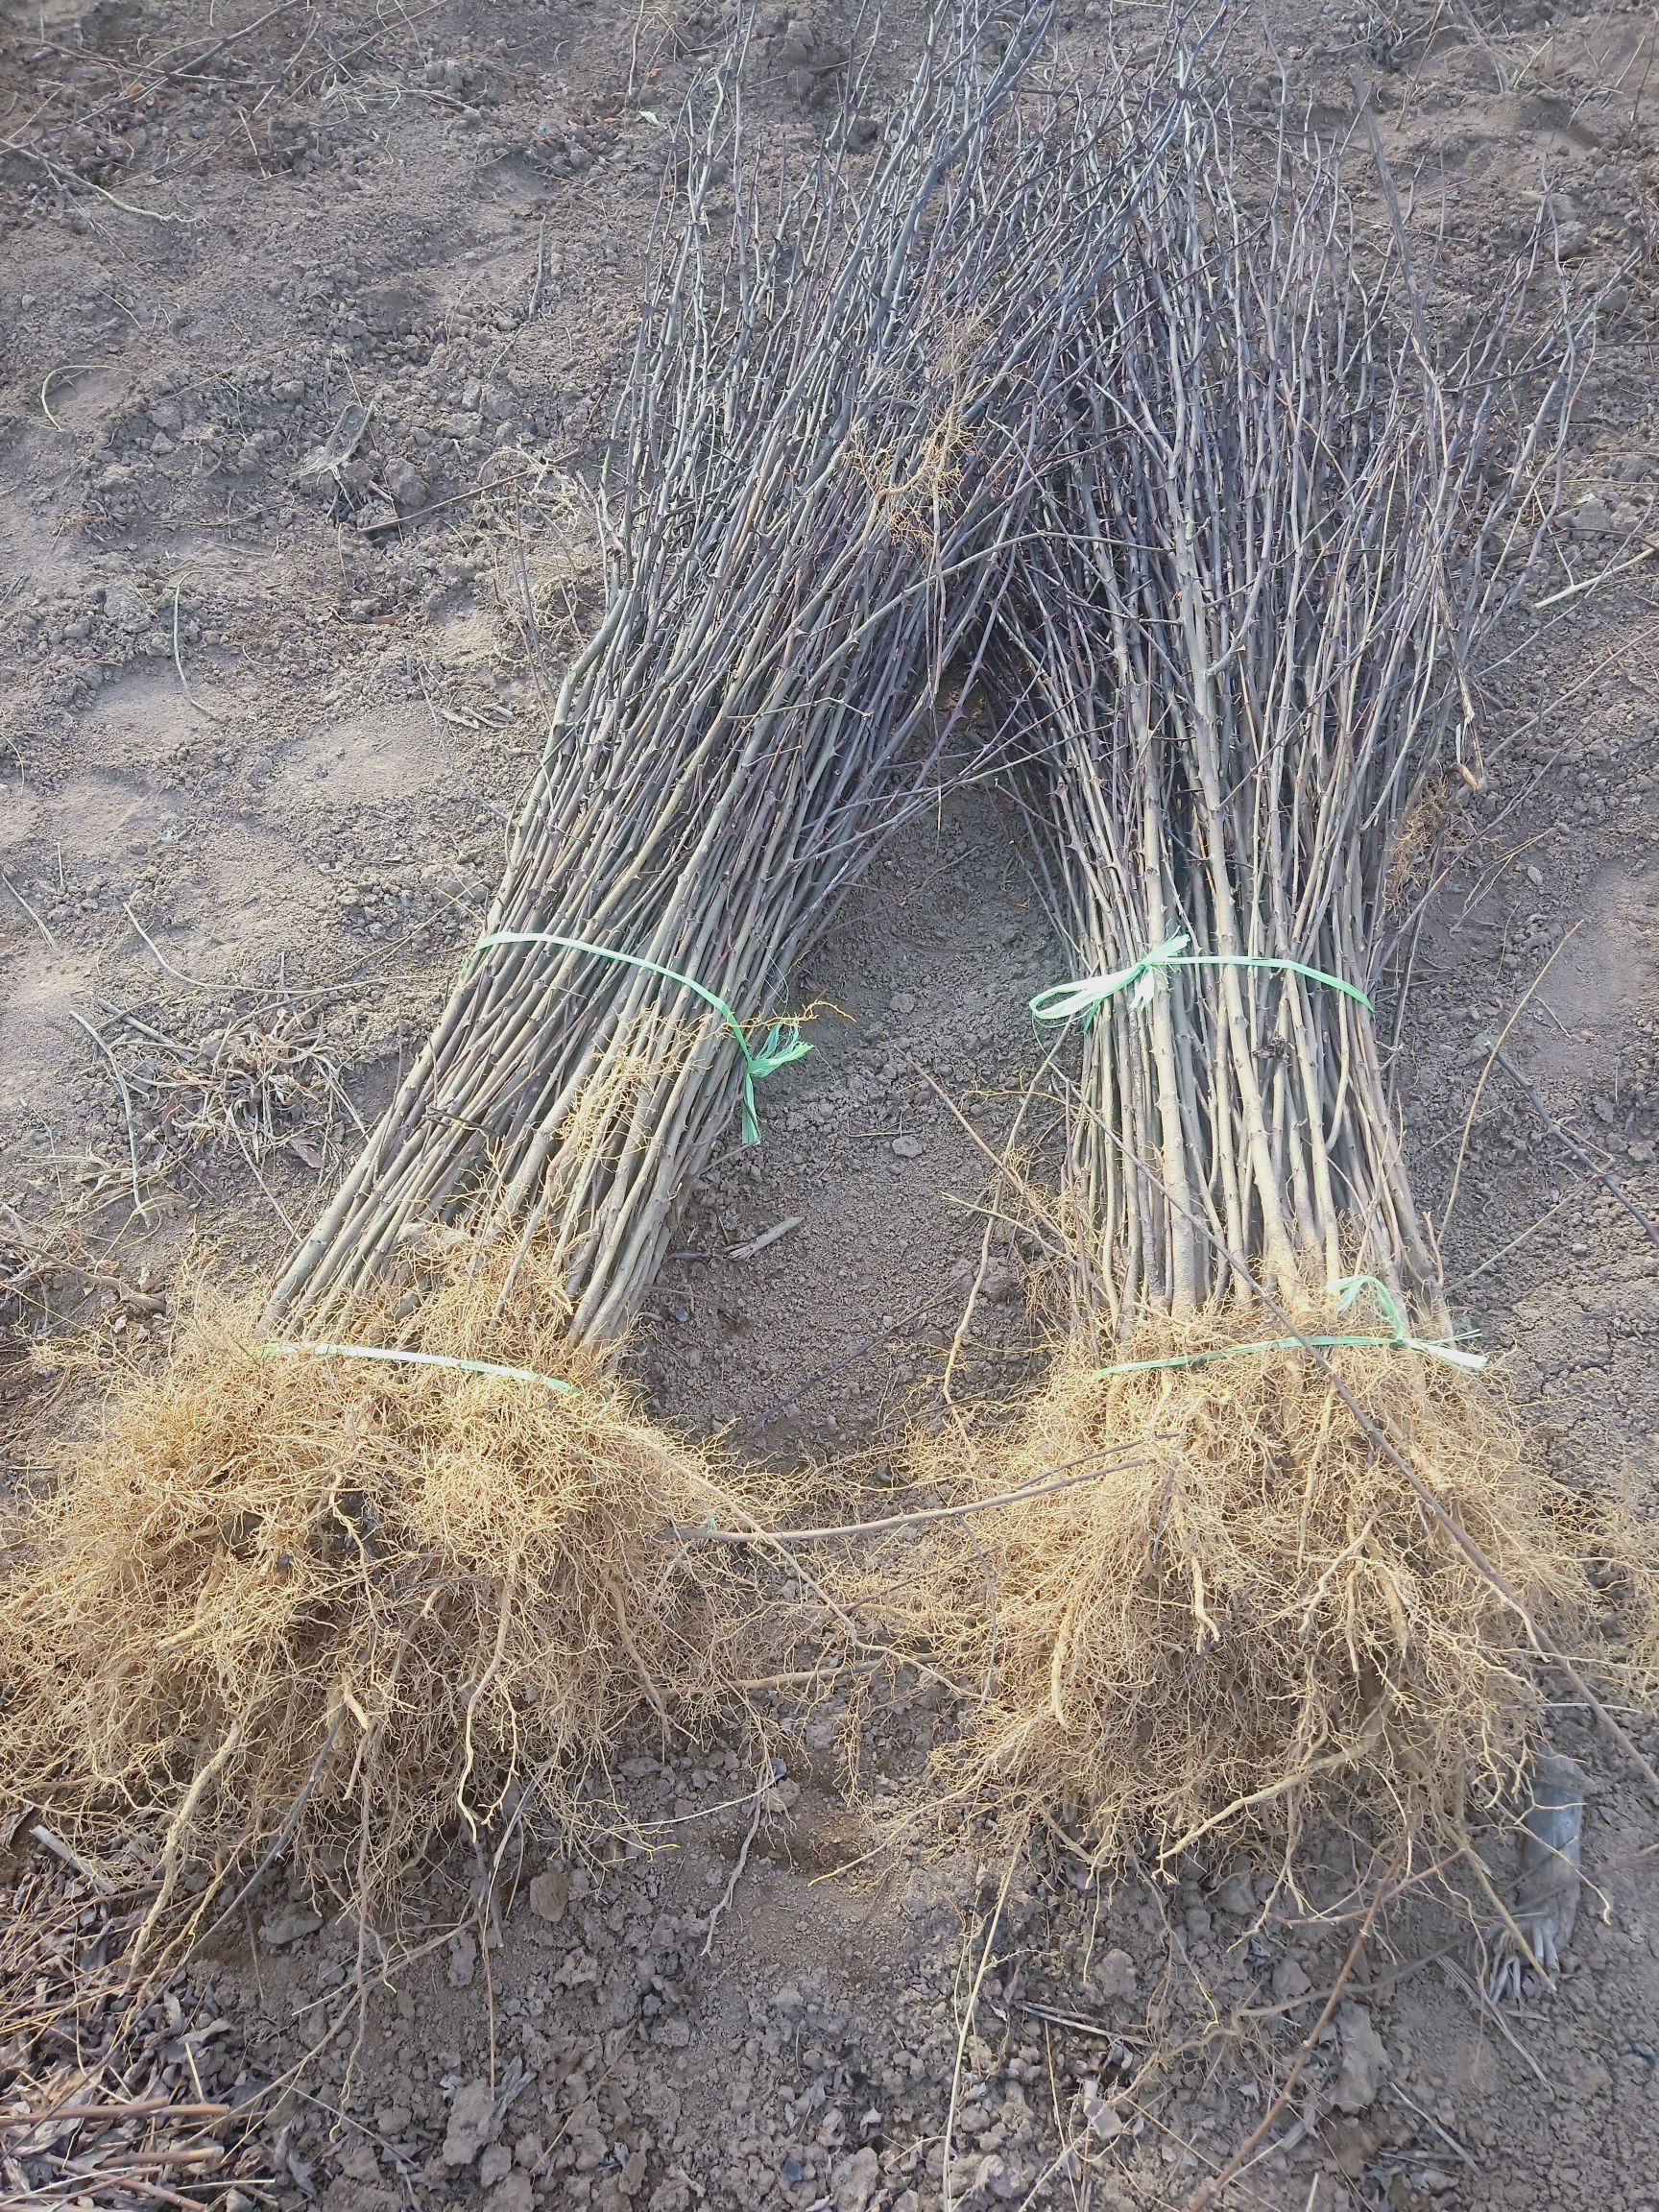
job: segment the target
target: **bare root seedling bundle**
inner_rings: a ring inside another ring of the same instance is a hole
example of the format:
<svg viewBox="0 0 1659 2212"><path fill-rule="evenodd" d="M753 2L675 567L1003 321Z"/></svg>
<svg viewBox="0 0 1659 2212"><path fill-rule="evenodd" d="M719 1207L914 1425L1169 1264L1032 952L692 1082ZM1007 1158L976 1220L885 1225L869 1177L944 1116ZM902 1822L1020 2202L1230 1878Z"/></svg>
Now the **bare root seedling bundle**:
<svg viewBox="0 0 1659 2212"><path fill-rule="evenodd" d="M976 757L961 709L1057 436L1054 366L1109 262L1140 174L1130 132L1110 158L1064 129L1028 127L1016 99L1035 57L1032 23L1018 26L1002 61L980 61L981 26L971 13L942 28L867 177L845 151L828 152L781 212L743 188L733 228L714 220L710 178L742 155L737 133L710 124L676 252L642 328L608 613L563 685L544 758L484 934L427 1048L320 1229L296 1256L273 1300L290 1323L321 1324L384 1270L405 1228L467 1206L475 1222L544 1239L580 1342L611 1348L626 1334L664 1249L675 1197L742 1104L754 1137L755 1083L798 1046L776 995L876 846Z"/></svg>
<svg viewBox="0 0 1659 2212"><path fill-rule="evenodd" d="M662 1532L718 1518L705 1456L649 1427L615 1376L615 1358L665 1249L675 1199L722 1136L756 1138L757 1085L805 1049L781 997L794 964L877 845L969 759L961 701L1063 432L1054 370L1111 261L1139 177L1126 131L1114 156L1078 132L1030 127L1018 100L1037 52L1030 23L994 46L972 14L936 28L917 78L868 162L836 139L795 193L768 205L720 82L706 101L634 370L604 619L566 675L490 918L424 1049L325 1216L295 1255L261 1315L204 1308L162 1372L118 1390L105 1430L12 1532L0 1746L10 1783L94 1851L135 1815L167 1893L187 1881L204 1917L247 1869L291 1847L370 1906L447 1835L483 1837L522 1805L580 1833L583 1794L630 1715L695 1728L738 1677L749 1599L709 1548L680 1549ZM716 206L730 172L736 214Z"/></svg>
<svg viewBox="0 0 1659 2212"><path fill-rule="evenodd" d="M1542 1711L1538 1639L1581 1648L1592 1605L1578 1527L1448 1316L1431 1242L1407 1188L1370 999L1381 971L1384 885L1397 835L1428 780L1474 760L1474 656L1519 583L1551 506L1578 340L1535 251L1469 345L1431 343L1402 239L1360 252L1335 178L1285 157L1253 214L1232 186L1233 152L1197 102L1144 188L1130 244L1070 366L1073 441L1004 610L993 674L1015 727L1050 744L1026 791L1074 977L1032 1004L1081 1050L1066 1190L1068 1340L1048 1381L1010 1430L949 1433L922 1453L927 1471L983 1496L1097 1463L1111 1471L936 1539L910 1618L977 1695L946 1777L966 1795L1046 1814L1102 1859L1263 1829L1292 1838L1312 1806L1354 1805L1393 1832L1458 1818L1465 1789L1513 1773Z"/></svg>
<svg viewBox="0 0 1659 2212"><path fill-rule="evenodd" d="M873 156L835 137L796 191L765 201L724 78L701 105L629 388L603 619L565 675L493 908L427 1044L334 1201L258 1311L202 1301L165 1367L117 1389L103 1429L9 1531L0 1754L12 1785L94 1854L135 1826L158 1931L180 1894L199 1929L291 1850L368 1911L457 1833L486 1855L520 1815L591 1837L609 1752L631 1717L695 1731L756 1671L757 1602L726 1545L681 1540L765 1518L729 1467L653 1426L617 1377L617 1358L666 1249L678 1197L722 1138L757 1140L768 1080L807 1049L786 994L793 969L879 843L953 778L1002 759L1027 805L1074 974L1033 1003L1070 1066L1065 1349L1017 1420L956 1429L919 1455L972 1517L921 1516L882 1605L974 1690L967 1726L943 1759L950 1797L1041 1813L1103 1859L1266 1826L1285 1838L1333 1801L1397 1831L1458 1820L1464 1792L1514 1771L1540 1716L1539 1654L1589 1637L1588 1531L1543 1476L1453 1321L1403 1164L1373 1006L1404 828L1437 777L1479 774L1475 667L1548 522L1581 348L1539 246L1469 342L1433 340L1402 232L1360 248L1334 175L1284 153L1253 203L1184 68L1077 89L1037 78L1036 18L994 42L973 13L942 23Z"/></svg>

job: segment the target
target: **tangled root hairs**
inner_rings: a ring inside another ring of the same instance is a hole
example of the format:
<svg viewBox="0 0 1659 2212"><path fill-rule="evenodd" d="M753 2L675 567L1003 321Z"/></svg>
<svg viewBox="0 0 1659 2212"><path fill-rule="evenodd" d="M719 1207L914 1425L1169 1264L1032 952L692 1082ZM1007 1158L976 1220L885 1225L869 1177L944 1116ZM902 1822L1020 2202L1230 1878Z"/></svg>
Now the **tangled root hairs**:
<svg viewBox="0 0 1659 2212"><path fill-rule="evenodd" d="M664 1540L669 1526L703 1522L719 1492L709 1457L648 1423L623 1384L570 1354L554 1287L523 1269L502 1302L505 1266L459 1252L408 1321L384 1305L355 1316L358 1340L508 1363L577 1385L572 1389L446 1367L260 1352L251 1310L201 1296L158 1374L129 1373L112 1392L96 1440L74 1447L55 1487L13 1510L0 1600L0 1770L10 1791L95 1849L132 1829L134 1813L165 1823L165 1872L227 1870L278 1845L337 1869L363 1911L383 1909L431 1847L459 1829L478 1836L528 1795L540 1815L579 1837L596 1771L629 1718L653 1710L664 1726L698 1730L730 1694L749 1629L744 1589L728 1552Z"/></svg>
<svg viewBox="0 0 1659 2212"><path fill-rule="evenodd" d="M948 1432L917 1447L918 1472L952 1494L988 1498L1068 1470L1105 1473L950 1525L885 1600L902 1640L941 1659L972 1700L962 1733L937 1755L934 1777L949 1798L1057 1823L1098 1863L1176 1855L1202 1838L1290 1843L1310 1814L1341 1808L1395 1834L1461 1825L1467 1791L1512 1778L1544 1707L1526 1623L1358 1426L1318 1365L1299 1353L1267 1352L1211 1364L1105 1377L1073 1357L1055 1367L1010 1434L967 1446ZM1501 1396L1484 1382L1405 1350L1367 1348L1334 1353L1336 1371L1369 1417L1404 1449L1428 1490L1560 1649L1585 1649L1595 1604L1575 1502L1531 1462ZM1214 1318L1181 1334L1165 1323L1123 1348L1132 1359L1210 1348L1228 1340Z"/></svg>

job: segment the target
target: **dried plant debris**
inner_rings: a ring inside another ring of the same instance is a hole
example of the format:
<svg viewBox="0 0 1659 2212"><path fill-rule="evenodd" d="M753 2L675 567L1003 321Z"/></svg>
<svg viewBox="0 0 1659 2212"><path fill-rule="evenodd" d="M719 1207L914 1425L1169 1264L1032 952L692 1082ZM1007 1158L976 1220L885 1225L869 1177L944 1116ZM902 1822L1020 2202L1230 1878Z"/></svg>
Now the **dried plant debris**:
<svg viewBox="0 0 1659 2212"><path fill-rule="evenodd" d="M310 1168L320 1171L334 1152L338 1125L354 1118L341 1080L341 1065L317 1004L269 1001L228 1014L222 1024L190 1041L174 1035L164 1016L111 1011L104 1035L130 1092L145 1106L141 1141L177 1154L209 1146L233 1150L255 1166L284 1147Z"/></svg>
<svg viewBox="0 0 1659 2212"><path fill-rule="evenodd" d="M218 2011L209 1991L180 1979L134 1983L127 1951L144 1916L146 1902L70 1852L53 1833L37 1829L12 1845L25 1861L0 1892L0 2165L9 2202L95 2206L116 2212L156 2203L227 2204L241 2178L256 2185L268 2171L268 2154L251 2141L262 2084L246 2074L237 2024Z"/></svg>

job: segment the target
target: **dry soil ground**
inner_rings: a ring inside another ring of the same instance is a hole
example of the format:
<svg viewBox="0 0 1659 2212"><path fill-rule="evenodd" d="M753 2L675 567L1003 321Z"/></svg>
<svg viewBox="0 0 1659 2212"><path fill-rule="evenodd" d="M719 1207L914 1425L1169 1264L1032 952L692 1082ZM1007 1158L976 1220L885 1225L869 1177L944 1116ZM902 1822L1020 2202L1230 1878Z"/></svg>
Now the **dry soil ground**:
<svg viewBox="0 0 1659 2212"><path fill-rule="evenodd" d="M0 65L0 1181L7 1417L18 1479L72 1402L70 1380L21 1357L87 1328L103 1350L160 1337L183 1256L264 1270L317 1205L424 1026L478 922L554 669L597 605L590 488L638 297L668 119L726 11L666 0L441 0L426 6L35 0L8 8ZM37 2137L0 2131L6 2202L406 2205L933 2208L958 2055L951 2188L958 2203L1181 2204L1258 2122L1354 1939L1358 1909L1338 1848L1310 1877L1322 1919L1263 1896L1258 1868L1194 1865L1176 1886L1080 1887L1063 1863L1019 1869L986 1954L998 1863L882 1854L841 1788L833 1698L763 1799L735 1748L688 1764L644 1743L621 1780L650 1847L600 1868L528 1862L506 1912L432 1944L356 2015L349 1936L279 1893L124 2032L129 2084L162 2098L266 2099L220 2166L155 2165L48 2192ZM1550 579L1486 701L1487 791L1454 807L1397 1033L1400 1111L1453 1286L1551 1454L1578 1480L1653 1482L1659 1430L1659 606L1646 554L1659 477L1655 277L1640 259L1608 303ZM1057 970L1012 822L983 791L956 797L879 863L797 988L837 1003L811 1058L769 1087L764 1148L715 1164L699 1190L637 1354L662 1412L786 1459L880 1448L901 1405L926 1411L979 1250L984 1161L1036 1056L1022 1002ZM1568 1709L1557 1741L1590 1767L1583 1907L1561 1987L1500 2015L1479 2000L1467 1924L1425 1897L1384 1914L1237 2206L1659 2207L1659 1923L1651 1801ZM1659 141L1649 8L1274 2L1229 51L1243 129L1288 102L1338 135L1369 98L1395 174L1443 207L1445 286L1470 316L1548 187L1576 269L1611 270L1646 237ZM95 1898L24 1836L12 1847L7 1973L44 1998L70 1941L109 1944ZM811 143L846 26L777 8L762 18L750 96L779 149ZM1018 1245L996 1249L956 1386L1005 1391L1034 1352ZM866 1804L902 1792L936 1718L913 1684L872 1717L859 1779ZM76 2053L20 2036L0 2054L0 2108L24 2063L75 2082ZM1483 1070L1455 1208L1446 1208L1459 1139ZM781 1220L796 1225L752 1258L730 1255ZM1490 1045L1552 955L1503 1049ZM1091 5L1059 36L1097 36Z"/></svg>

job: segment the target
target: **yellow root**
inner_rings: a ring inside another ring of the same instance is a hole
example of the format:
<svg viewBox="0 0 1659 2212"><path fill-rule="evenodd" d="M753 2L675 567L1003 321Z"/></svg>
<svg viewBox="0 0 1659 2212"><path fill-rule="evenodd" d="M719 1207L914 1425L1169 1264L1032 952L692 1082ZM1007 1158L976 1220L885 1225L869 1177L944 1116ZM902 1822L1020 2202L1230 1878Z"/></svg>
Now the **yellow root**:
<svg viewBox="0 0 1659 2212"><path fill-rule="evenodd" d="M723 1494L709 1459L648 1424L619 1382L569 1355L553 1286L522 1269L497 1315L506 1269L460 1250L408 1322L385 1307L356 1316L353 1340L519 1367L577 1385L572 1389L453 1367L260 1352L252 1310L201 1299L158 1374L130 1374L112 1395L99 1436L72 1452L55 1488L12 1512L0 1594L0 1774L7 1789L94 1846L154 1815L168 1870L242 1863L278 1841L350 1863L349 1887L367 1908L385 1903L428 1846L458 1828L479 1834L524 1791L543 1818L580 1834L580 1801L627 1719L643 1711L695 1730L752 1668L743 1585L728 1551L663 1540L668 1525L701 1524Z"/></svg>
<svg viewBox="0 0 1659 2212"><path fill-rule="evenodd" d="M1540 1719L1544 1691L1525 1623L1366 1436L1315 1361L1300 1352L1264 1351L1207 1364L1101 1377L1076 1359L1061 1362L1010 1433L968 1447L948 1433L918 1446L918 1474L955 1495L988 1496L1114 1459L1107 1473L945 1527L902 1585L895 1576L877 1594L905 1643L926 1648L979 1697L938 1764L952 1799L1057 1818L1101 1862L1151 1852L1166 1860L1202 1839L1292 1838L1313 1810L1357 1810L1387 1833L1455 1822L1466 1791L1511 1775ZM1572 1654L1587 1649L1595 1609L1582 1508L1530 1462L1502 1397L1486 1382L1411 1351L1379 1346L1332 1354L1343 1382L1546 1634ZM1133 1359L1210 1349L1230 1339L1215 1316L1179 1336L1166 1324L1122 1349Z"/></svg>

